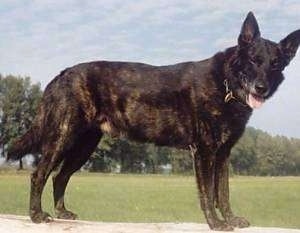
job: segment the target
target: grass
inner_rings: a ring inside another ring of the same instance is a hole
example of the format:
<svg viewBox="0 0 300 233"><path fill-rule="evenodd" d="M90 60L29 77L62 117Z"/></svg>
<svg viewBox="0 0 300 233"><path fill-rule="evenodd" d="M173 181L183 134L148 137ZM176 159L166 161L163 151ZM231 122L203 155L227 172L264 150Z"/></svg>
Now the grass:
<svg viewBox="0 0 300 233"><path fill-rule="evenodd" d="M199 207L195 182L193 177L189 176L131 175L118 175L88 174L84 173L73 176L67 190L66 203L69 208L79 215L80 219L113 222L206 222ZM275 178L247 177L236 177L230 180L232 205L236 214L247 217L254 226L266 226L296 228L300 228L300 177L279 177ZM29 185L29 174L0 174L0 213L27 215L28 211ZM53 215L52 184L48 181L43 199L44 209Z"/></svg>

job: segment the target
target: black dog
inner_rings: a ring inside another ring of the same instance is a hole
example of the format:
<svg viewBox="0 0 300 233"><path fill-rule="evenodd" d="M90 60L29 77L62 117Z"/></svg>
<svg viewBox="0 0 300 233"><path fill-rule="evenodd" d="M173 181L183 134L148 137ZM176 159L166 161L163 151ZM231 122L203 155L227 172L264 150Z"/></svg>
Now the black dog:
<svg viewBox="0 0 300 233"><path fill-rule="evenodd" d="M50 220L50 216L41 209L41 195L47 179L53 169L61 165L60 169L53 179L55 209L59 218L75 219L76 215L65 209L64 202L65 189L71 175L85 163L98 144L104 132L116 136L123 136L135 140L188 149L192 151L198 188L199 188L201 206L210 228L216 230L233 230L233 227L247 227L250 223L245 219L234 215L230 207L228 181L228 159L231 149L242 134L253 109L261 106L275 91L284 78L282 72L295 55L300 42L300 30L295 31L277 44L262 38L254 15L250 11L243 25L238 40L238 45L217 54L211 58L200 62L189 62L166 66L152 66L147 64L103 61L80 64L63 71L47 86L37 115L30 130L14 143L8 154L8 159L17 159L28 153L39 152L43 155L31 178L30 213L31 220L37 223ZM220 220L216 211L217 206L225 220Z"/></svg>

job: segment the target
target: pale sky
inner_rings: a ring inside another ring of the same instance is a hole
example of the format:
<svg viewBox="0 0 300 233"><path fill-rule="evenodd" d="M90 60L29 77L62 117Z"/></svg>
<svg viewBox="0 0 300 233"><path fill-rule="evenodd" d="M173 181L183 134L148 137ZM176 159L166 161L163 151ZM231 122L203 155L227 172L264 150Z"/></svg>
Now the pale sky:
<svg viewBox="0 0 300 233"><path fill-rule="evenodd" d="M233 0L185 0L139 0L98 0L63 0L59 1L41 0L30 1L14 0L0 0L0 73L4 75L11 74L31 77L34 82L41 82L43 89L49 81L63 69L81 62L96 60L114 60L143 62L155 65L164 65L193 60L200 60L210 57L216 53L236 44L241 25L248 11L253 11L258 20L262 37L272 40L277 42L291 32L300 28L300 0L271 0L267 1ZM265 104L263 108L255 111L248 125L256 127L271 133L300 138L300 51L297 55L285 72L286 79L274 97Z"/></svg>

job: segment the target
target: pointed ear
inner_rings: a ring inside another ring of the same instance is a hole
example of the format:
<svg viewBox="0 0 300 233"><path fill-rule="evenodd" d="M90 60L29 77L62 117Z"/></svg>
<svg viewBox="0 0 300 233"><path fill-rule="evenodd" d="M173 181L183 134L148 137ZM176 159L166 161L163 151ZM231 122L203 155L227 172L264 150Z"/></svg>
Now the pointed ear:
<svg viewBox="0 0 300 233"><path fill-rule="evenodd" d="M290 62L295 55L299 46L300 42L300 29L289 34L287 37L280 41L279 45L282 51L285 58L287 64Z"/></svg>
<svg viewBox="0 0 300 233"><path fill-rule="evenodd" d="M240 47L246 47L250 45L254 42L259 38L260 38L260 33L259 29L258 24L254 15L252 12L249 12L244 22L238 39L238 43Z"/></svg>

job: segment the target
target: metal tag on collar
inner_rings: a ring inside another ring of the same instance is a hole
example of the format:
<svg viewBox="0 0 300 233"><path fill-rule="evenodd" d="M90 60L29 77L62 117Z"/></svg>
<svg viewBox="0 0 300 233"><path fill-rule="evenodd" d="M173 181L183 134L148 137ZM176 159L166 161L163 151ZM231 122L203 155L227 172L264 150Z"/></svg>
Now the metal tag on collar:
<svg viewBox="0 0 300 233"><path fill-rule="evenodd" d="M234 97L232 92L229 88L228 84L228 80L226 78L224 81L224 85L226 89L226 95L224 99L224 102L227 103L232 99L235 99L235 97Z"/></svg>
<svg viewBox="0 0 300 233"><path fill-rule="evenodd" d="M233 95L232 91L228 92L230 93L227 93L224 99L224 102L227 103L232 99L236 99L235 98Z"/></svg>

